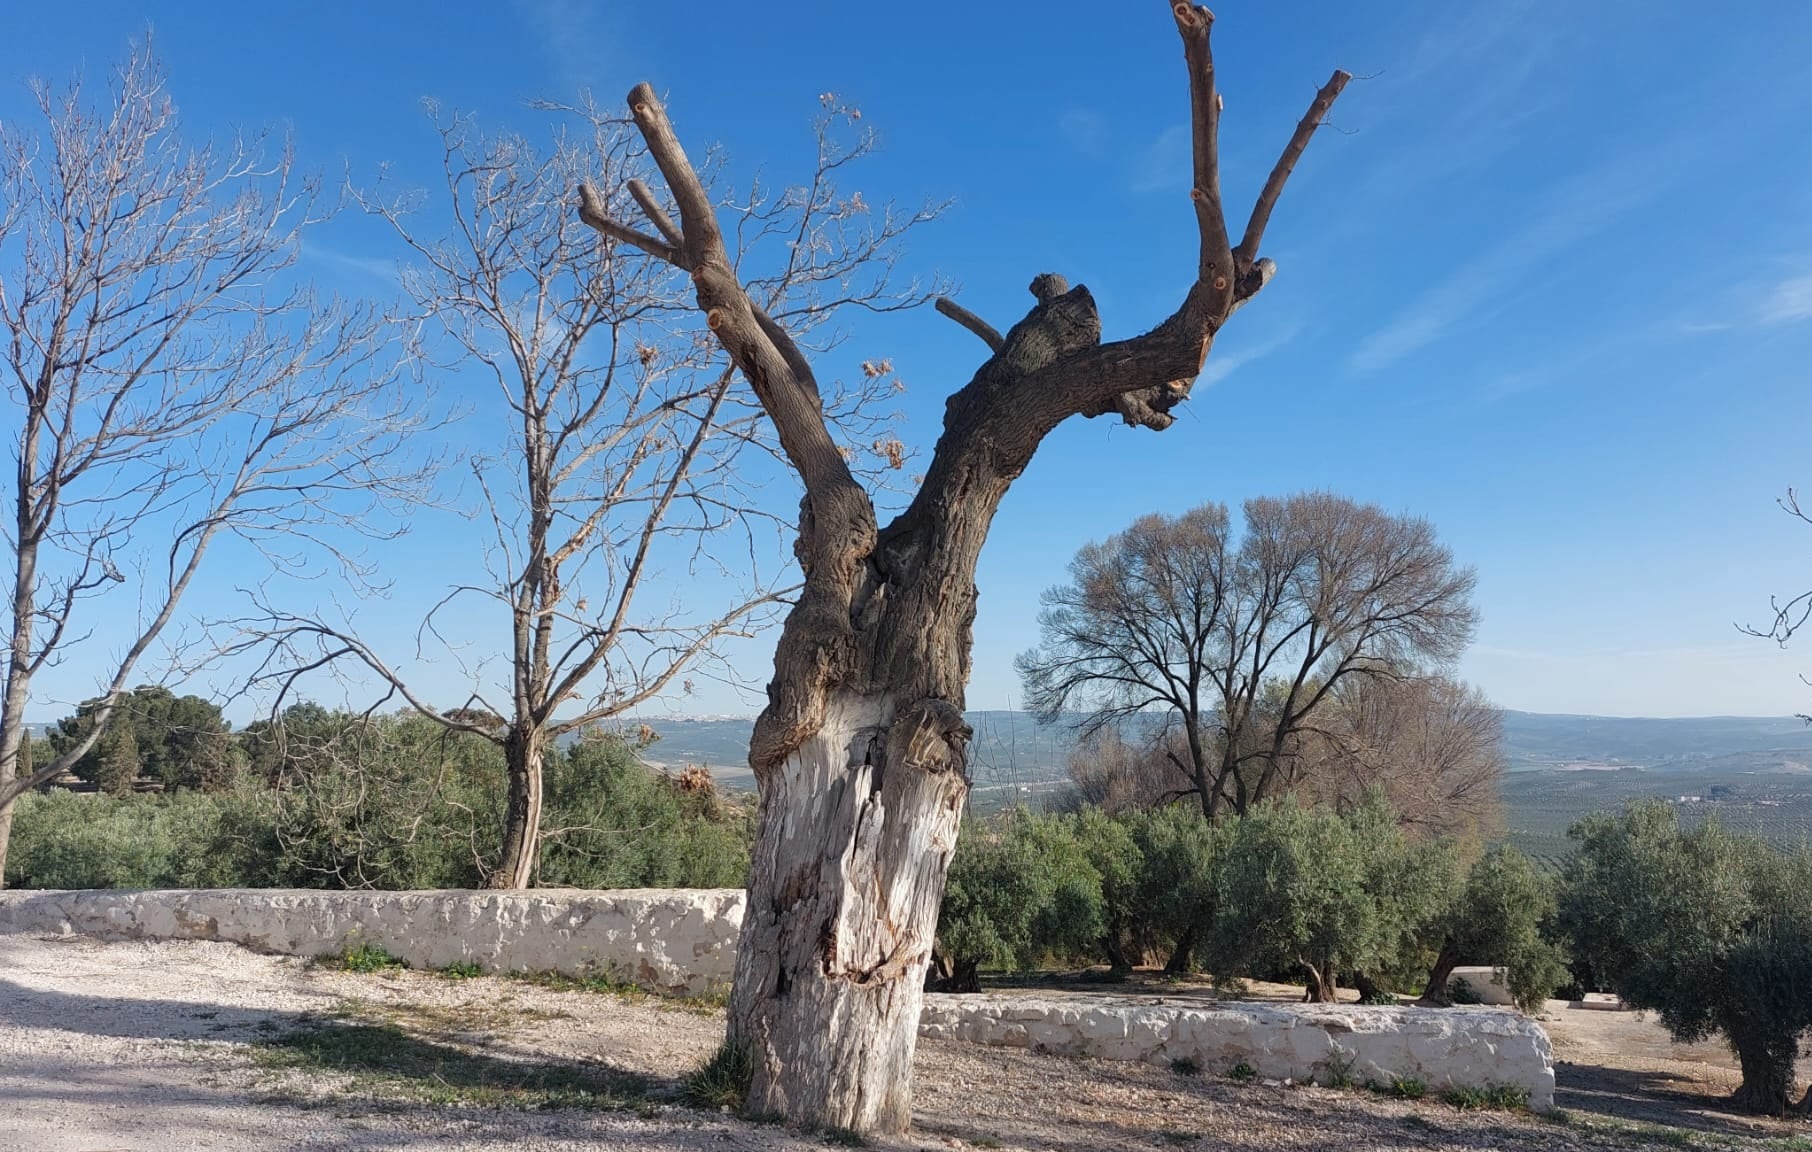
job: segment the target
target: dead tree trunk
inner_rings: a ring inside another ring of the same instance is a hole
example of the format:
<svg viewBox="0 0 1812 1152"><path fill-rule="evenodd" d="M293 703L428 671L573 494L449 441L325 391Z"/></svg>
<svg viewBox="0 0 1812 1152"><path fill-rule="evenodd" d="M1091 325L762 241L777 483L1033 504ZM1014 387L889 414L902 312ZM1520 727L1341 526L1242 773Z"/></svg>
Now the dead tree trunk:
<svg viewBox="0 0 1812 1152"><path fill-rule="evenodd" d="M667 259L691 274L706 322L756 392L805 488L796 552L806 580L778 641L775 674L749 750L762 800L726 1041L752 1058L746 1109L811 1125L895 1133L908 1128L917 1022L943 888L968 784L963 709L976 604L975 569L993 514L1046 435L1069 417L1118 414L1127 424L1161 430L1174 422L1169 410L1186 398L1222 323L1269 280L1274 265L1257 257L1260 238L1286 178L1349 76L1338 71L1318 93L1266 183L1238 245L1232 243L1221 207L1216 140L1220 106L1209 50L1210 12L1180 3L1171 9L1185 48L1194 126L1194 201L1201 241L1197 278L1179 309L1146 335L1105 344L1089 290L1047 273L1030 283L1037 304L1005 336L966 310L944 301L939 308L984 339L993 354L950 400L933 459L910 507L884 529L828 430L810 364L797 344L744 290L727 257L714 209L650 86L630 92L630 109L680 212L678 224L638 195L658 238L609 218L598 195L582 188L581 217L604 234Z"/></svg>

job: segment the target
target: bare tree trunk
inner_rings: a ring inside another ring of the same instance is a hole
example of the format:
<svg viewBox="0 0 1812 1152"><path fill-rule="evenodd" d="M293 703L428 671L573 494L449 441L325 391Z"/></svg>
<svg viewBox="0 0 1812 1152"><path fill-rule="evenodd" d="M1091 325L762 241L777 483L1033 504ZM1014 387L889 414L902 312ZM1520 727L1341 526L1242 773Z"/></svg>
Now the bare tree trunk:
<svg viewBox="0 0 1812 1152"><path fill-rule="evenodd" d="M517 727L511 730L505 744L508 779L507 805L501 859L497 869L487 877L487 887L495 889L526 889L532 882L538 857L543 796L544 736L538 729Z"/></svg>

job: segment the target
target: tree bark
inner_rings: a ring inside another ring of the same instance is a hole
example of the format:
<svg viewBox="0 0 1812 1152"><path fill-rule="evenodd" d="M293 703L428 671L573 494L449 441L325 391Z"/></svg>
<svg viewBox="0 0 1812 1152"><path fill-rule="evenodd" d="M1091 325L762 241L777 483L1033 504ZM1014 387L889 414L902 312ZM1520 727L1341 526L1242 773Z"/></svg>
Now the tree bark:
<svg viewBox="0 0 1812 1152"><path fill-rule="evenodd" d="M931 941L967 788L959 744L968 731L943 708L918 706L900 710L888 696L838 692L827 702L822 726L763 782L758 839L748 892L730 1016L729 1042L750 1052L755 1072L744 1105L751 1114L777 1114L837 1129L901 1131L910 1121L911 1067ZM974 986L974 965L957 964L953 984Z"/></svg>
<svg viewBox="0 0 1812 1152"><path fill-rule="evenodd" d="M1198 925L1190 924L1184 930L1175 943L1164 967L1165 974L1180 975L1194 971L1194 953L1198 936Z"/></svg>
<svg viewBox="0 0 1812 1152"><path fill-rule="evenodd" d="M1782 1115L1795 1105L1792 1099L1792 1084L1797 1044L1789 1043L1783 1052L1774 1051L1768 1044L1756 1041L1732 1031L1731 1041L1739 1060L1743 1082L1731 1097L1733 1105L1744 1110L1770 1115ZM1812 1100L1812 1089L1808 1090L1808 1098Z"/></svg>
<svg viewBox="0 0 1812 1152"><path fill-rule="evenodd" d="M497 869L488 876L486 886L493 889L525 889L532 883L538 858L543 790L544 740L540 730L517 727L512 729L504 743L508 770L507 805L501 858Z"/></svg>
<svg viewBox="0 0 1812 1152"><path fill-rule="evenodd" d="M1444 941L1427 979L1423 993L1417 1002L1423 1006L1451 1007L1451 997L1448 985L1453 972L1460 959L1455 941L1449 936Z"/></svg>
<svg viewBox="0 0 1812 1152"><path fill-rule="evenodd" d="M1216 137L1220 108L1208 44L1212 13L1188 4L1170 5L1188 65L1193 132L1193 202L1201 240L1195 281L1174 313L1141 336L1105 344L1092 295L1049 273L1029 285L1039 303L1003 337L971 315L962 322L986 342L992 355L946 403L943 430L912 504L884 530L828 426L809 359L791 336L741 285L713 205L651 86L631 90L629 108L680 214L679 224L642 206L661 238L615 222L595 189L580 187L580 217L613 241L632 245L689 272L705 322L753 390L804 487L796 552L805 579L777 644L774 675L749 750L762 800L725 1043L746 1053L753 1071L744 1108L817 1127L897 1134L910 1126L912 1052L938 911L968 787L963 709L971 655L976 565L995 511L1046 435L1067 419L1118 414L1126 424L1160 431L1172 424L1227 317L1268 282L1274 265L1258 258L1259 241L1283 183L1349 76L1338 71L1315 97L1263 188L1238 246L1233 247L1221 205Z"/></svg>
<svg viewBox="0 0 1812 1152"><path fill-rule="evenodd" d="M1336 971L1331 963L1319 965L1303 960L1302 966L1307 974L1304 1002L1313 1003L1333 1003L1338 1001L1338 985Z"/></svg>

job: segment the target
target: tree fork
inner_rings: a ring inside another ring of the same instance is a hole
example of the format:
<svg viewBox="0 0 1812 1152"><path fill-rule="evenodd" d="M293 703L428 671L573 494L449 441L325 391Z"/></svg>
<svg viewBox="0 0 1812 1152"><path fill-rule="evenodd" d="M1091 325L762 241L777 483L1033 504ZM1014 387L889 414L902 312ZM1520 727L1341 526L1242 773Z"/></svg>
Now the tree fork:
<svg viewBox="0 0 1812 1152"><path fill-rule="evenodd" d="M906 511L883 529L829 433L809 361L786 330L749 297L732 270L711 202L653 90L644 83L629 92L629 108L680 214L673 222L644 189L633 196L658 237L609 218L599 195L581 187L579 216L609 240L633 246L692 274L698 308L767 413L805 489L796 552L806 580L780 636L767 706L757 721L749 755L760 789L759 822L729 1018L729 1043L748 1051L754 1070L745 1107L810 1125L898 1133L910 1125L912 1054L939 906L968 788L964 707L980 551L999 503L1050 430L1071 417L1117 414L1128 424L1162 430L1188 395L1222 323L1270 279L1275 266L1256 255L1272 209L1297 159L1349 77L1339 70L1320 90L1266 183L1235 250L1221 203L1216 139L1221 102L1215 90L1207 8L1168 4L1183 42L1190 84L1194 156L1193 202L1202 244L1195 282L1176 311L1145 335L1105 344L1089 290L1048 272L1031 281L1036 306L1004 336L969 310L944 302L939 310L981 338L992 354L952 397L926 478Z"/></svg>

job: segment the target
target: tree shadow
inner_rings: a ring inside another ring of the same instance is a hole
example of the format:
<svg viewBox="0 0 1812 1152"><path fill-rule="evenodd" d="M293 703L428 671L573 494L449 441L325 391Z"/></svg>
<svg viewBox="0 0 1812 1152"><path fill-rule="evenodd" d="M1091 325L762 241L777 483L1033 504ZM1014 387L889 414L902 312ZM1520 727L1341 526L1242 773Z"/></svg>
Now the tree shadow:
<svg viewBox="0 0 1812 1152"><path fill-rule="evenodd" d="M1664 1071L1623 1069L1567 1062L1556 1064L1556 1106L1562 1110L1730 1136L1752 1136L1790 1127L1787 1122L1734 1110L1728 1102L1729 1088L1702 1081L1690 1081Z"/></svg>

